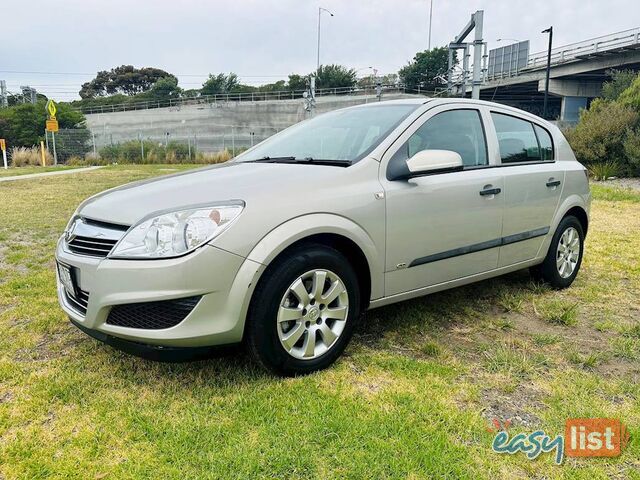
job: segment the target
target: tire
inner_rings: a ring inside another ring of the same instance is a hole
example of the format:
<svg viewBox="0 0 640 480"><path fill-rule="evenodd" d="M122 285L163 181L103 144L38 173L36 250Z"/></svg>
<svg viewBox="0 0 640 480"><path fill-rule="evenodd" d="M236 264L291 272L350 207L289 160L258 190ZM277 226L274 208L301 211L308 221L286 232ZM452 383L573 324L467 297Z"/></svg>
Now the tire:
<svg viewBox="0 0 640 480"><path fill-rule="evenodd" d="M307 244L296 248L278 259L267 270L256 287L248 315L246 337L250 355L263 367L281 376L302 375L327 368L342 354L352 335L360 312L360 290L356 273L346 257L335 249L319 244ZM322 285L316 290L315 284Z"/></svg>
<svg viewBox="0 0 640 480"><path fill-rule="evenodd" d="M584 245L584 232L580 222L574 215L563 218L555 232L543 263L535 266L530 269L533 279L541 280L549 284L552 288L561 289L569 287L573 282L579 271L583 257Z"/></svg>

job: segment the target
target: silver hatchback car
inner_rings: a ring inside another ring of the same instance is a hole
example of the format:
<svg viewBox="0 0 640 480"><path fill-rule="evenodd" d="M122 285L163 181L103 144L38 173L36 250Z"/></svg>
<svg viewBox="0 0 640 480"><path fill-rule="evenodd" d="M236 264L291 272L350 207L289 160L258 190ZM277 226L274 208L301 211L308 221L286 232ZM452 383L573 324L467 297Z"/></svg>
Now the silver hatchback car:
<svg viewBox="0 0 640 480"><path fill-rule="evenodd" d="M417 99L382 102L334 111L297 124L272 137L225 164L122 186L96 195L79 206L57 246L59 302L74 324L91 336L128 351L166 357L244 341L255 358L268 369L285 376L327 368L344 351L362 311L526 268L557 289L570 286L580 267L589 220L590 194L587 175L558 128L534 115L499 104L463 99Z"/></svg>

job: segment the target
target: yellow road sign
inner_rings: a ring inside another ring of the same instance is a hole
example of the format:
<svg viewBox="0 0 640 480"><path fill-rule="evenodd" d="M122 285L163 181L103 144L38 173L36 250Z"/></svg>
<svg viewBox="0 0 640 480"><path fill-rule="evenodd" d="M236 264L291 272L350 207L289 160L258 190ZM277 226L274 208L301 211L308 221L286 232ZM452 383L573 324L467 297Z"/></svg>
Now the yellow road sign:
<svg viewBox="0 0 640 480"><path fill-rule="evenodd" d="M6 143L5 139L0 139L0 150L5 151L6 151Z"/></svg>
<svg viewBox="0 0 640 480"><path fill-rule="evenodd" d="M50 120L46 120L46 131L51 132L58 132L59 128L58 120L54 119L48 119Z"/></svg>
<svg viewBox="0 0 640 480"><path fill-rule="evenodd" d="M57 111L57 107L54 101L50 99L47 103L46 106L48 112L50 116L50 118L55 119Z"/></svg>

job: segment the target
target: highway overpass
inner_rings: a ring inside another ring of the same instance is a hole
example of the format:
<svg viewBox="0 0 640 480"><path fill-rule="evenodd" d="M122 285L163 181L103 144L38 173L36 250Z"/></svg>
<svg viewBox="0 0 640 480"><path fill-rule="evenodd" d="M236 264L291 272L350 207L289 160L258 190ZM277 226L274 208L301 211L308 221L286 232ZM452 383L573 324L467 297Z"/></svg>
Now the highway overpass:
<svg viewBox="0 0 640 480"><path fill-rule="evenodd" d="M550 74L548 118L571 122L577 121L580 108L586 108L591 100L600 95L603 83L610 78L608 72L612 69L627 69L640 71L640 27L559 47L552 49ZM480 98L507 104L541 115L544 96L547 51L530 54L526 66L518 71L489 77L485 74L484 81L480 88ZM461 74L454 79L454 94L470 96L471 90L470 82L463 86Z"/></svg>

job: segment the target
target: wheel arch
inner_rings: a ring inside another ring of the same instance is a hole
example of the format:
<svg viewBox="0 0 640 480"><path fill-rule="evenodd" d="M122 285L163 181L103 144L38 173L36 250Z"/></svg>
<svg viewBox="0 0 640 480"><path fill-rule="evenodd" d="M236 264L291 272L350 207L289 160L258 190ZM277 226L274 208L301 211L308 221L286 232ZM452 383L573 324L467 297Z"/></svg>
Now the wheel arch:
<svg viewBox="0 0 640 480"><path fill-rule="evenodd" d="M289 221L273 230L262 239L249 254L248 259L265 265L267 268L289 251L306 243L314 243L328 246L341 252L351 263L355 270L363 290L362 301L365 309L371 299L382 295L384 288L384 276L380 254L373 240L362 227L343 217L331 214L315 214L296 218Z"/></svg>
<svg viewBox="0 0 640 480"><path fill-rule="evenodd" d="M558 208L550 226L549 233L542 244L538 252L537 258L542 261L546 255L554 235L561 221L568 215L572 215L576 216L582 225L585 236L589 225L589 202L586 202L580 195L574 194L568 197L562 202Z"/></svg>
<svg viewBox="0 0 640 480"><path fill-rule="evenodd" d="M586 237L588 229L589 223L588 215L586 211L582 207L578 206L573 206L561 217L564 218L568 216L573 216L577 218L581 225L583 230L584 236Z"/></svg>

